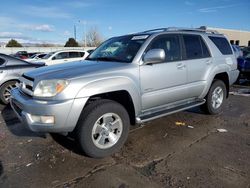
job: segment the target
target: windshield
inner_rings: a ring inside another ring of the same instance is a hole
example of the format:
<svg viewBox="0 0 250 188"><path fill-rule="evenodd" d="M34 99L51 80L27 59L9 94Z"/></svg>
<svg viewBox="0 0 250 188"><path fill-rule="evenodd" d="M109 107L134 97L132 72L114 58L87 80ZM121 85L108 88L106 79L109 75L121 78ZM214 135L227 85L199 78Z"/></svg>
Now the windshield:
<svg viewBox="0 0 250 188"><path fill-rule="evenodd" d="M30 59L32 59L36 58L37 54L35 54L31 56Z"/></svg>
<svg viewBox="0 0 250 188"><path fill-rule="evenodd" d="M43 59L47 59L51 57L55 52L51 52L49 53L43 57L41 58Z"/></svg>
<svg viewBox="0 0 250 188"><path fill-rule="evenodd" d="M87 59L88 60L112 61L119 62L125 62L127 63L132 62L137 53L142 45L145 41L147 39L148 35L143 35L141 36L125 36L112 38L108 40L98 47Z"/></svg>

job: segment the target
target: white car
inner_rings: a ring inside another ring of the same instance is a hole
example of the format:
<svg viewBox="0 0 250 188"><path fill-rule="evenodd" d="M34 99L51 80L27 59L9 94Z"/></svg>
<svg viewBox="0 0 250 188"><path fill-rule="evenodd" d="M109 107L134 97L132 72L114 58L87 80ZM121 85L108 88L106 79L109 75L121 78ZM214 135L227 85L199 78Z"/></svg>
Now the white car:
<svg viewBox="0 0 250 188"><path fill-rule="evenodd" d="M57 51L49 53L41 59L34 62L43 62L47 65L51 65L63 63L75 61L83 60L90 54L86 51L82 50L59 50L61 51Z"/></svg>
<svg viewBox="0 0 250 188"><path fill-rule="evenodd" d="M39 54L35 54L26 59L25 60L25 61L32 62L36 61L41 59L47 55L46 53L37 53Z"/></svg>

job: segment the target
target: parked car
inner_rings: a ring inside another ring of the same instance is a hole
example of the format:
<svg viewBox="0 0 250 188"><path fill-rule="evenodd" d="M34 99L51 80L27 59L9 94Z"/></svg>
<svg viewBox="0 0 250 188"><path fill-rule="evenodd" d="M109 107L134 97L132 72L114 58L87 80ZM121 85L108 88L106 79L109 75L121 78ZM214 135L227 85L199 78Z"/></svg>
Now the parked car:
<svg viewBox="0 0 250 188"><path fill-rule="evenodd" d="M45 53L38 53L34 54L28 58L24 60L30 62L31 62L35 61L40 60L48 54Z"/></svg>
<svg viewBox="0 0 250 188"><path fill-rule="evenodd" d="M81 50L62 50L58 51L49 53L41 59L34 61L35 62L43 62L47 65L52 65L69 62L83 60L87 57L89 53L87 51Z"/></svg>
<svg viewBox="0 0 250 188"><path fill-rule="evenodd" d="M243 52L243 56L246 56L249 52L250 54L250 46L246 47L245 46L242 50Z"/></svg>
<svg viewBox="0 0 250 188"><path fill-rule="evenodd" d="M238 68L240 72L239 80L241 78L245 78L249 80L250 80L250 51L249 53L245 53L243 57L237 59L238 63Z"/></svg>
<svg viewBox="0 0 250 188"><path fill-rule="evenodd" d="M91 49L89 50L86 51L90 54L89 55L96 49Z"/></svg>
<svg viewBox="0 0 250 188"><path fill-rule="evenodd" d="M29 63L25 61L3 54L0 53L0 101L4 104L8 104L9 102L10 96L10 92L13 88L17 87L18 83L19 83L18 78L25 72L45 65L43 64L35 64Z"/></svg>
<svg viewBox="0 0 250 188"><path fill-rule="evenodd" d="M20 51L16 52L17 53L10 55L19 59L27 59L29 56L27 51Z"/></svg>
<svg viewBox="0 0 250 188"><path fill-rule="evenodd" d="M85 154L92 157L101 158L116 152L125 142L129 133L130 125L146 122L170 114L198 106L202 106L203 110L209 114L217 114L222 111L224 102L228 96L230 85L234 83L238 77L237 62L231 46L225 36L212 31L197 29L189 29L165 28L111 38L102 44L89 56L85 62L75 62L45 67L25 73L20 79L22 84L11 92L11 105L17 116L31 130L37 132L50 132L66 134L70 132L74 132L76 140Z"/></svg>
<svg viewBox="0 0 250 188"><path fill-rule="evenodd" d="M243 57L243 52L240 47L236 45L232 45L233 50L236 57L237 58Z"/></svg>

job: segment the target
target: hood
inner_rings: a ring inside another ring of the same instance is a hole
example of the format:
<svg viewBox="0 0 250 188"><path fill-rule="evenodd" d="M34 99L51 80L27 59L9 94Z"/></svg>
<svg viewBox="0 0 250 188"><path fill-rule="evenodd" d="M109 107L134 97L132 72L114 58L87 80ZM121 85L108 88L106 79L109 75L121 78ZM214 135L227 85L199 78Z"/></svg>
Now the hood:
<svg viewBox="0 0 250 188"><path fill-rule="evenodd" d="M48 66L33 70L29 72L25 73L25 75L32 78L41 80L46 79L73 79L73 78L89 76L95 74L102 74L106 73L110 71L114 71L119 69L122 67L129 66L130 63L109 62L99 61L78 61L76 62L66 63Z"/></svg>
<svg viewBox="0 0 250 188"><path fill-rule="evenodd" d="M47 65L43 62L36 62L28 61L28 63L35 66L36 67L41 67Z"/></svg>

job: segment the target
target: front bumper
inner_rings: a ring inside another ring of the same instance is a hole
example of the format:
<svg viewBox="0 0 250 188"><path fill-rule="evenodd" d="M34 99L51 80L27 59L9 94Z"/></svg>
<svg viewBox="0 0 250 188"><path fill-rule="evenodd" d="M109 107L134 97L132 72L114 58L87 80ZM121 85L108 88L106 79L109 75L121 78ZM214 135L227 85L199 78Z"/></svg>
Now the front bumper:
<svg viewBox="0 0 250 188"><path fill-rule="evenodd" d="M11 95L10 103L12 108L16 114L23 124L31 130L35 132L51 132L62 133L69 132L73 131L76 125L82 110L88 98L73 99L65 100L54 101L56 100L48 101L38 100L28 96L24 94L17 88L12 90ZM54 124L49 124L39 123L32 121L30 115L43 116L54 116L55 120Z"/></svg>

